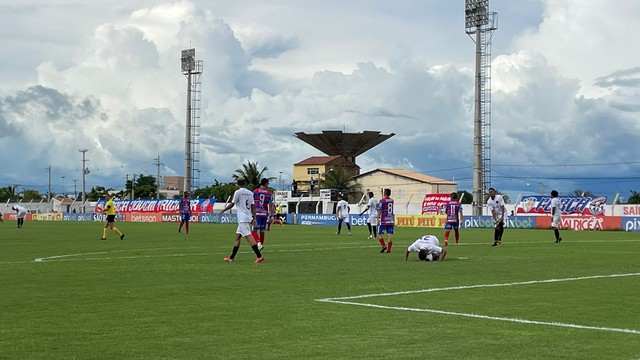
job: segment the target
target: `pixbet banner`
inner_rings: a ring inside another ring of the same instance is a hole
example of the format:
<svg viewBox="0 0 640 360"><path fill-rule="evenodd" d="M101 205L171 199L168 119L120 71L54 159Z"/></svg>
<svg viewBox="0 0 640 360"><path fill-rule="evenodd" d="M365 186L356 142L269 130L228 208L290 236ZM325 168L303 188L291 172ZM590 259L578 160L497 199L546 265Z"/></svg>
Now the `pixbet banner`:
<svg viewBox="0 0 640 360"><path fill-rule="evenodd" d="M159 200L154 199L150 200L115 200L114 203L117 213L143 212L157 213L172 212L176 213L180 211L180 199L163 199ZM191 212L199 213L200 212L212 212L216 199L214 198L199 198L197 199L191 199L190 204ZM97 202L94 212L101 212L100 208L104 206L106 202L103 198Z"/></svg>
<svg viewBox="0 0 640 360"><path fill-rule="evenodd" d="M607 197L559 197L561 203L560 207L563 215L575 215L600 216L604 216L604 207ZM550 214L551 210L550 206L552 197L547 196L528 196L523 198L521 202L515 205L517 214Z"/></svg>
<svg viewBox="0 0 640 360"><path fill-rule="evenodd" d="M422 205L422 214L444 214L445 209L445 205L451 200L450 194L426 194L423 200Z"/></svg>

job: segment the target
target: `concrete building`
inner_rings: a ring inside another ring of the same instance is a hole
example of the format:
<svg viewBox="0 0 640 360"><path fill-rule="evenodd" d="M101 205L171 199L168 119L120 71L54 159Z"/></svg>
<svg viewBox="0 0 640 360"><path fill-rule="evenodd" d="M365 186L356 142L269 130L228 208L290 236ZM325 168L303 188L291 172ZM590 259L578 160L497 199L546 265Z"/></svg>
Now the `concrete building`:
<svg viewBox="0 0 640 360"><path fill-rule="evenodd" d="M438 178L407 170L384 168L380 168L355 176L355 180L362 185L363 192L370 188L378 199L382 197L382 189L387 188L391 189L392 193L391 197L396 201L396 207L401 206L411 207L422 204L425 194L444 194L453 192L457 190L455 182Z"/></svg>

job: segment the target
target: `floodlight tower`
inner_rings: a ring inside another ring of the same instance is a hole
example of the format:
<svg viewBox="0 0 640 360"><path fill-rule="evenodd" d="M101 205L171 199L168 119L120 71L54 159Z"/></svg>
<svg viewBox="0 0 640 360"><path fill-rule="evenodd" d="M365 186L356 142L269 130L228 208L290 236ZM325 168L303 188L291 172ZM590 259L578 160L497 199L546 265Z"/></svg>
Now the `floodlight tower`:
<svg viewBox="0 0 640 360"><path fill-rule="evenodd" d="M182 72L187 78L187 100L186 121L185 144L185 162L184 191L191 191L194 183L199 187L199 182L200 172L198 168L199 160L199 132L201 112L201 77L203 66L203 60L195 60L195 48L182 50L181 55L181 66Z"/></svg>
<svg viewBox="0 0 640 360"><path fill-rule="evenodd" d="M474 132L473 142L474 148L473 179L473 215L482 215L484 199L483 195L491 184L491 70L491 40L493 33L497 28L497 12L488 12L489 0L465 0L465 31L475 43L476 47L475 70ZM475 34L475 39L470 35Z"/></svg>

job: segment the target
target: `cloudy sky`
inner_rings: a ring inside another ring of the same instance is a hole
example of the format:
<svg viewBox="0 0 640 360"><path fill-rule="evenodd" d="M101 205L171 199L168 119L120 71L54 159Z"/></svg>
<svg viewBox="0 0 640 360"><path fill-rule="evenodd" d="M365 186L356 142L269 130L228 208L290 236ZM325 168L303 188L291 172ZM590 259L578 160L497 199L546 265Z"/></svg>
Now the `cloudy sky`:
<svg viewBox="0 0 640 360"><path fill-rule="evenodd" d="M323 130L378 131L397 135L356 159L363 172L380 167L402 168L458 182L458 189L472 190L474 43L464 32L464 1L440 0L330 0L320 1L282 0L190 1L112 0L0 0L0 149L0 186L14 185L47 191L47 167L51 165L53 192L74 192L74 182L81 189L81 148L88 148L87 190L96 185L123 189L127 173L156 174L155 158L160 155L162 175L183 175L186 80L180 70L180 50L192 47L203 64L200 151L201 186L230 181L232 172L247 160L269 168L268 175L291 182L292 164L308 157L323 154L293 136L298 130L314 134ZM629 190L640 190L640 51L632 29L640 28L640 2L625 0L491 0L489 9L499 13L492 51L492 185L514 197L519 194L547 192L554 188L565 194L580 188L601 195L629 197Z"/></svg>

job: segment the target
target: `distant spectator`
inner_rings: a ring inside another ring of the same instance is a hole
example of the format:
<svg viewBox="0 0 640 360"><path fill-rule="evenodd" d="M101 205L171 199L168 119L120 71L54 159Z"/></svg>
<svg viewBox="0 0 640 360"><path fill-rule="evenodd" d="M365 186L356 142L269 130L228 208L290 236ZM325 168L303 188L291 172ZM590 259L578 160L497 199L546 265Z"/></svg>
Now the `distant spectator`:
<svg viewBox="0 0 640 360"><path fill-rule="evenodd" d="M309 185L310 189L310 193L313 193L315 186L315 180L311 177Z"/></svg>
<svg viewBox="0 0 640 360"><path fill-rule="evenodd" d="M297 183L294 179L291 184L291 186L292 196L296 196L297 192L298 188L297 190Z"/></svg>

